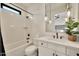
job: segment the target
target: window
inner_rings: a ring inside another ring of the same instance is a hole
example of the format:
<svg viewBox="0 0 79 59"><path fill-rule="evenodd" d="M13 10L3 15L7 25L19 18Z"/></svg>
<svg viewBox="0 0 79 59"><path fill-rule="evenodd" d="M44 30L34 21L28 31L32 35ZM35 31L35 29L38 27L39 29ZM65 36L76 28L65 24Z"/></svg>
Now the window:
<svg viewBox="0 0 79 59"><path fill-rule="evenodd" d="M14 8L3 3L1 3L1 8L5 9L18 14L21 15L21 11Z"/></svg>

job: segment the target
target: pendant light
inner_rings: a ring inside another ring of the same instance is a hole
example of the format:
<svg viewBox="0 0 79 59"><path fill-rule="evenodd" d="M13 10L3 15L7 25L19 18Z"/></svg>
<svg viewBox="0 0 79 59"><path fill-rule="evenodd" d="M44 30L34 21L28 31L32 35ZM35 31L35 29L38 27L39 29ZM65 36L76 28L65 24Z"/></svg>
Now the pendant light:
<svg viewBox="0 0 79 59"><path fill-rule="evenodd" d="M47 13L46 9L47 11L46 6L46 2L45 5L45 15L44 20L47 21L48 20Z"/></svg>
<svg viewBox="0 0 79 59"><path fill-rule="evenodd" d="M51 4L49 5L50 7L50 15L49 24L53 23L52 22L51 15Z"/></svg>
<svg viewBox="0 0 79 59"><path fill-rule="evenodd" d="M70 10L71 8L70 3L68 3L66 4L67 12L67 18L65 18L66 23L67 22L69 17L72 16L69 14L71 14Z"/></svg>
<svg viewBox="0 0 79 59"><path fill-rule="evenodd" d="M67 3L67 15L68 19L70 16L70 12L71 6L70 8L70 3Z"/></svg>

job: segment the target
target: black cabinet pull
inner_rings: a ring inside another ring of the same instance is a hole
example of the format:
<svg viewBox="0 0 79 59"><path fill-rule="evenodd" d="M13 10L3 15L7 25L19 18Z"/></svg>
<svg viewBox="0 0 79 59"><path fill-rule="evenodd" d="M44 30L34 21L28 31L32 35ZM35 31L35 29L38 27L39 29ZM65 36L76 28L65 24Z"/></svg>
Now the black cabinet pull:
<svg viewBox="0 0 79 59"><path fill-rule="evenodd" d="M43 43L40 44L43 45Z"/></svg>
<svg viewBox="0 0 79 59"><path fill-rule="evenodd" d="M56 37L58 40L58 33L56 33Z"/></svg>
<svg viewBox="0 0 79 59"><path fill-rule="evenodd" d="M62 39L62 36L60 36L60 39Z"/></svg>
<svg viewBox="0 0 79 59"><path fill-rule="evenodd" d="M79 56L79 53L75 54L78 56Z"/></svg>
<svg viewBox="0 0 79 59"><path fill-rule="evenodd" d="M58 56L57 53L56 56Z"/></svg>
<svg viewBox="0 0 79 59"><path fill-rule="evenodd" d="M55 56L55 53L53 53L53 56Z"/></svg>
<svg viewBox="0 0 79 59"><path fill-rule="evenodd" d="M26 35L29 36L30 36L30 34Z"/></svg>
<svg viewBox="0 0 79 59"><path fill-rule="evenodd" d="M55 40L55 35L53 37Z"/></svg>
<svg viewBox="0 0 79 59"><path fill-rule="evenodd" d="M31 38L26 38L28 40Z"/></svg>

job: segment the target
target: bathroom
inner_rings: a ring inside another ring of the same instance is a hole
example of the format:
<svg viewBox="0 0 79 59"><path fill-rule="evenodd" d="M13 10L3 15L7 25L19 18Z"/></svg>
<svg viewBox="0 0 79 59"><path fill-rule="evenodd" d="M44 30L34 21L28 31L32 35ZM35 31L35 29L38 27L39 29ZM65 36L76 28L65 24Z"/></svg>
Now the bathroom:
<svg viewBox="0 0 79 59"><path fill-rule="evenodd" d="M68 40L68 36L65 31L66 29L66 21L68 21L67 17L73 17L71 18L75 21L78 21L79 17L79 3L0 3L0 29L1 33L0 38L1 36L0 41L0 56L79 56L79 43L78 34L76 35L77 37L76 41L72 41ZM79 28L75 28L77 29L74 29L74 31L78 31Z"/></svg>

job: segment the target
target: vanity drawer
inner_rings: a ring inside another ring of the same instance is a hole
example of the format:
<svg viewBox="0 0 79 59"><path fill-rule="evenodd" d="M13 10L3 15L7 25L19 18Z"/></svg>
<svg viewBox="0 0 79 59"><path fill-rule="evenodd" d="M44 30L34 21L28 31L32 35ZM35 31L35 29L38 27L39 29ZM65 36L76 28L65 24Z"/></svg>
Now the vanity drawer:
<svg viewBox="0 0 79 59"><path fill-rule="evenodd" d="M70 56L79 56L79 49L78 48L68 47L67 48L67 55Z"/></svg>
<svg viewBox="0 0 79 59"><path fill-rule="evenodd" d="M55 49L53 50L58 51L64 53L65 53L66 49L65 46L60 45L53 43L48 43L48 48Z"/></svg>
<svg viewBox="0 0 79 59"><path fill-rule="evenodd" d="M40 41L39 40L38 45L43 47L47 47L47 42Z"/></svg>

